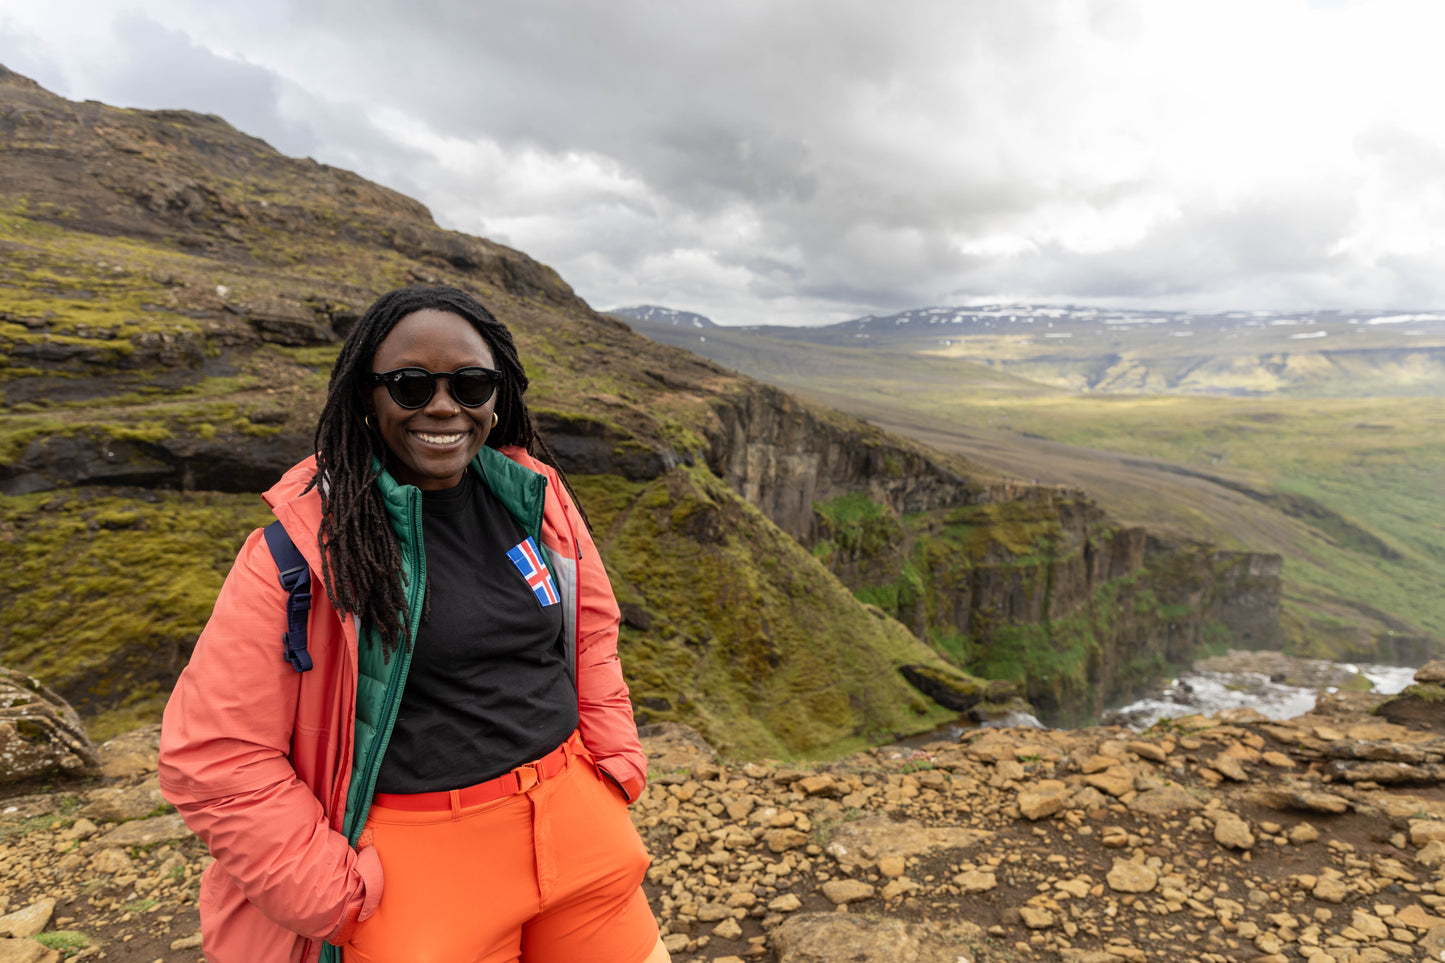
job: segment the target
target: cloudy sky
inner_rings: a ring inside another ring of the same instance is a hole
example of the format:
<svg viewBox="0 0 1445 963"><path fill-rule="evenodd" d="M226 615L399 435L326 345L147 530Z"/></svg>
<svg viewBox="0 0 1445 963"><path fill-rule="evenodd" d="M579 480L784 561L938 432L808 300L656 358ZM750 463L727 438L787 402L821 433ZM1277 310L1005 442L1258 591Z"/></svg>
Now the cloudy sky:
<svg viewBox="0 0 1445 963"><path fill-rule="evenodd" d="M0 62L68 98L214 112L286 153L348 168L424 201L441 225L508 243L553 266L596 308L652 303L701 312L721 323L821 323L927 305L1003 300L1210 309L1445 308L1445 112L1438 101L1445 4L1434 0L739 0L722 3L687 0L249 0L243 3L100 0L0 0Z"/></svg>

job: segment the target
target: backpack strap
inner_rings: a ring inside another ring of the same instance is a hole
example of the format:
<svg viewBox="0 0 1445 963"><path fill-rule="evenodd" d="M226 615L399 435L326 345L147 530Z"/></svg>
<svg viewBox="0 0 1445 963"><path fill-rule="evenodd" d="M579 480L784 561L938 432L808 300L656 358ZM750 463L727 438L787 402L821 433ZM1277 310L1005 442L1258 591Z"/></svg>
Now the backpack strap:
<svg viewBox="0 0 1445 963"><path fill-rule="evenodd" d="M307 617L311 602L309 566L278 519L266 526L262 533L279 571L280 582L288 594L286 606L287 628L283 636L283 655L298 673L313 669L312 660L307 649Z"/></svg>

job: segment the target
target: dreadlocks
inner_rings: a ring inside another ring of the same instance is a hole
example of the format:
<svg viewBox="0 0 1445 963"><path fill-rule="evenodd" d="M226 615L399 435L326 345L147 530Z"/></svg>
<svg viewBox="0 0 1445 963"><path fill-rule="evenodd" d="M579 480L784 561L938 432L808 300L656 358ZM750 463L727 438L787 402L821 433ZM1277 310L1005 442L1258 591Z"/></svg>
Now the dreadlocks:
<svg viewBox="0 0 1445 963"><path fill-rule="evenodd" d="M570 495L571 489L549 448L536 432L523 397L529 383L509 330L469 294L451 287L413 287L391 291L376 300L349 333L330 376L327 396L315 433L317 472L309 486L319 488L323 516L318 537L326 592L337 611L371 621L379 630L387 659L406 638L407 608L400 547L375 482L389 454L383 439L367 424L364 404L373 358L388 334L406 316L426 308L457 314L469 322L487 342L502 376L494 409L499 419L485 441L492 448L517 445L557 469Z"/></svg>

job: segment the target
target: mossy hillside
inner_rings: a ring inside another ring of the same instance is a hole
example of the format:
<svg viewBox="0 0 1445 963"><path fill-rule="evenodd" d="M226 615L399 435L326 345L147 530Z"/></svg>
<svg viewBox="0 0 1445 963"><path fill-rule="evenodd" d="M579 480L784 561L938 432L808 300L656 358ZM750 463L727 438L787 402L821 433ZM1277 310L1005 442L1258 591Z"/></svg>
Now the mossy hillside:
<svg viewBox="0 0 1445 963"><path fill-rule="evenodd" d="M899 665L937 660L897 623L869 613L802 549L704 469L678 470L651 483L628 482L615 476L575 476L574 482L597 530L616 588L630 617L622 632L624 667L643 718L689 721L739 755L830 755L872 741L933 727L949 716L902 681ZM46 680L78 708L97 740L156 719L246 533L269 520L269 512L256 495L73 489L0 499L0 563L12 574L0 592L0 660Z"/></svg>
<svg viewBox="0 0 1445 963"><path fill-rule="evenodd" d="M703 467L677 468L653 482L630 483L614 477L572 478L589 513L625 613L621 652L635 699L643 708L643 720L676 720L693 725L728 753L743 756L831 755L883 738L930 729L951 715L914 691L898 673L902 665L941 661L897 622L870 613L811 555Z"/></svg>
<svg viewBox="0 0 1445 963"><path fill-rule="evenodd" d="M120 238L97 239L93 244L64 229L20 215L12 197L9 210L0 212L0 229L6 236L4 263L0 265L0 350L15 359L29 358L48 368L82 372L127 365L139 351L165 343L198 346L202 340L203 323L184 313L171 290L159 278L172 278L177 271L196 270L195 258L163 254L146 245Z"/></svg>
<svg viewBox="0 0 1445 963"><path fill-rule="evenodd" d="M255 495L135 492L120 494L102 490L80 489L0 499L0 564L7 573L0 595L0 663L31 673L53 687L85 716L94 738L103 739L141 723L156 721L174 680L208 616L225 575L247 533L269 520L269 512Z"/></svg>

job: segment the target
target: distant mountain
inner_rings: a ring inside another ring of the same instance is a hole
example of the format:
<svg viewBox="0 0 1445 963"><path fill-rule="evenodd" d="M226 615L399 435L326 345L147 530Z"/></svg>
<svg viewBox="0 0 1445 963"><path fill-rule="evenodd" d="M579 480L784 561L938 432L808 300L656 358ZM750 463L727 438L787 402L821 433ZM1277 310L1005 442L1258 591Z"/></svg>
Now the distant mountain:
<svg viewBox="0 0 1445 963"><path fill-rule="evenodd" d="M680 345L756 377L761 373L731 352L776 356L776 342L938 357L979 364L1055 387L1075 391L1160 394L1368 396L1445 395L1445 311L1370 310L1185 312L1017 304L923 307L884 316L871 315L825 326L762 326L713 328L704 347L698 335L662 322L634 318L630 326L656 340ZM797 365L829 367L820 357L801 356Z"/></svg>
<svg viewBox="0 0 1445 963"><path fill-rule="evenodd" d="M819 344L922 347L926 341L940 347L956 346L960 337L1011 337L1016 345L1046 345L1057 348L1062 341L1087 350L1130 348L1199 336L1220 336L1232 343L1226 348L1215 339L1207 351L1235 353L1240 349L1273 351L1302 348L1301 341L1322 341L1313 348L1350 349L1419 343L1404 340L1420 338L1431 344L1445 342L1445 312L1369 310L1187 312L1021 304L1002 304L963 307L947 306L920 307L889 315L870 315L830 325L814 327L763 326L753 329L773 336Z"/></svg>
<svg viewBox="0 0 1445 963"><path fill-rule="evenodd" d="M638 306L615 308L605 313L621 317L677 327L706 328L718 327L711 319L695 313L654 305L641 305Z"/></svg>

